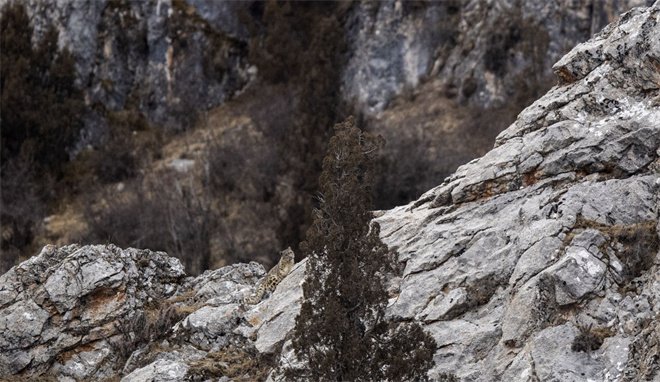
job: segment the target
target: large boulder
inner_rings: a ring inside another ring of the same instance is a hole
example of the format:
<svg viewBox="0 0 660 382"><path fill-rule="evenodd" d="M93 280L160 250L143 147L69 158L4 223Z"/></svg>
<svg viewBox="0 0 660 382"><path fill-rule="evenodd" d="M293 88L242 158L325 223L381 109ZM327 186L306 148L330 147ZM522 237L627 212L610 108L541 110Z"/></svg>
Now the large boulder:
<svg viewBox="0 0 660 382"><path fill-rule="evenodd" d="M120 348L130 349L147 322L145 318L156 302L173 295L184 278L183 267L178 260L164 253L133 249L122 250L112 245L81 246L73 245L60 248L48 245L36 256L15 267L0 277L0 377L18 374L30 377L53 371L64 377L79 378L114 376L113 363L119 359Z"/></svg>

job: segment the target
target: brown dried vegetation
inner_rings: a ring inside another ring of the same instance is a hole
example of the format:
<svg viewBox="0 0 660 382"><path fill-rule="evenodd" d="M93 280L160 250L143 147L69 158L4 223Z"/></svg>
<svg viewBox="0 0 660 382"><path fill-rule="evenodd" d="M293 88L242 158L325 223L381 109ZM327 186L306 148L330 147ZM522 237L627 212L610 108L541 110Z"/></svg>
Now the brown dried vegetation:
<svg viewBox="0 0 660 382"><path fill-rule="evenodd" d="M579 216L572 232L568 235L564 241L564 245L568 245L577 232L583 229L596 229L611 239L603 245L600 251L607 255L606 247L610 247L615 250L616 256L624 263L626 276L630 279L640 276L646 270L650 269L660 248L660 234L658 231L658 222L653 220L645 221L631 225L610 225L587 219Z"/></svg>
<svg viewBox="0 0 660 382"><path fill-rule="evenodd" d="M119 365L123 365L133 352L142 346L154 344L167 337L175 324L184 317L173 305L168 302L155 301L155 305L147 308L144 312L140 311L136 311L132 316L120 320L114 324L115 333L119 334L110 341L110 345L120 361L115 364ZM153 358L157 352L151 351L148 356ZM140 361L146 364L145 360Z"/></svg>
<svg viewBox="0 0 660 382"><path fill-rule="evenodd" d="M589 352L597 350L602 346L605 338L610 337L614 334L609 329L601 330L592 329L592 327L578 326L580 332L574 339L571 346L571 350L575 352Z"/></svg>
<svg viewBox="0 0 660 382"><path fill-rule="evenodd" d="M2 194L0 221L2 228L0 263L0 274L9 268L25 250L29 250L44 213L62 191L58 182L62 176L62 166L68 159L67 149L77 138L82 125L83 102L80 90L74 86L75 74L74 57L66 48L58 50L58 30L51 26L34 47L31 42L34 33L23 2L6 2L3 6L0 22L0 92L2 96L0 111L2 123L0 152L2 165L0 171Z"/></svg>
<svg viewBox="0 0 660 382"><path fill-rule="evenodd" d="M269 372L272 368L266 357L262 355L252 348L228 346L216 352L209 353L206 358L191 362L186 376L186 380L197 381L204 381L225 376L234 381L240 382L259 381L265 381Z"/></svg>

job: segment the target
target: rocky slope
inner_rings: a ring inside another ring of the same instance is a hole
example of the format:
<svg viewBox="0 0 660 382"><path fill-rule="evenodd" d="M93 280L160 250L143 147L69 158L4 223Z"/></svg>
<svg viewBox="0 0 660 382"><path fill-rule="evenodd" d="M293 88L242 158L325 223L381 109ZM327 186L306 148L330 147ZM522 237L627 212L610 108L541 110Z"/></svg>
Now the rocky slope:
<svg viewBox="0 0 660 382"><path fill-rule="evenodd" d="M453 371L463 380L531 380L554 381L607 380L641 380L660 377L652 360L657 356L660 278L658 272L660 188L660 41L656 38L659 32L660 2L651 8L633 10L589 41L576 47L553 66L562 83L521 113L516 122L499 136L494 150L460 168L440 186L426 193L418 202L389 211L379 218L386 243L399 249L400 259L406 263L400 294L389 308L391 318L423 321L439 343L435 372ZM581 353L570 350L577 336L588 329L603 341L603 346Z"/></svg>
<svg viewBox="0 0 660 382"><path fill-rule="evenodd" d="M654 1L492 1L470 0L433 2L378 2L373 11L366 2L360 5L360 14L349 34L349 60L343 72L344 98L357 101L358 107L370 114L368 129L384 136L389 141L383 152L384 171L377 189L377 203L380 208L391 208L417 198L428 189L438 184L460 166L490 150L497 135L512 123L520 112L556 84L551 66L575 45L586 40L631 7L650 4Z"/></svg>
<svg viewBox="0 0 660 382"><path fill-rule="evenodd" d="M632 381L660 380L660 256L660 39L660 0L650 7L634 9L559 60L553 68L562 82L521 113L515 123L499 136L494 150L460 168L441 185L427 192L416 202L377 214L383 240L398 252L405 269L387 311L390 319L419 321L439 343L431 378L450 371L461 381ZM65 381L121 376L126 380L232 380L265 378L265 370L251 361L268 359L276 365L294 361L288 339L300 302L305 262L301 262L268 299L251 308L238 303L265 271L257 263L233 265L187 279L178 261L161 253L108 246L45 247L41 254L15 267L0 278L1 377L51 375Z"/></svg>

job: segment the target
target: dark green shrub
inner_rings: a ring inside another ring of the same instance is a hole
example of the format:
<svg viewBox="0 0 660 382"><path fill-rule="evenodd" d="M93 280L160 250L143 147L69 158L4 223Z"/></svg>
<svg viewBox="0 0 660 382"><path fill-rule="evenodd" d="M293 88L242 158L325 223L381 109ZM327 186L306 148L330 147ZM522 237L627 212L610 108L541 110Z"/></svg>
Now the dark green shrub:
<svg viewBox="0 0 660 382"><path fill-rule="evenodd" d="M353 118L335 126L335 135L330 142L320 178L320 204L314 215L314 221L301 248L308 259L306 280L303 286L304 299L293 334L293 347L298 358L311 366L306 369L285 369L285 377L296 380L327 380L348 381L425 379L427 370L433 365L433 356L436 346L435 341L416 324L391 325L385 322L384 314L388 299L384 279L396 269L396 255L379 239L379 225L373 222L371 189L374 161L379 148L385 144L382 137L364 133L354 126Z"/></svg>

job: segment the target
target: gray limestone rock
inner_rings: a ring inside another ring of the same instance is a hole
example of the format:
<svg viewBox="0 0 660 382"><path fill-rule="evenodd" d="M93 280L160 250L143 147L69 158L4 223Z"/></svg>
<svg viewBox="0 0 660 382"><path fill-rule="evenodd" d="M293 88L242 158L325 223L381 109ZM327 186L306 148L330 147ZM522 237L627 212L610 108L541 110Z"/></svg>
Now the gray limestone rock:
<svg viewBox="0 0 660 382"><path fill-rule="evenodd" d="M306 260L295 265L288 275L277 287L271 296L257 305L246 313L244 323L236 329L236 333L242 333L248 337L256 335L255 345L258 351L265 353L271 353L277 350L277 346L281 346L295 325L295 319L300 310L302 299L302 284L304 280Z"/></svg>
<svg viewBox="0 0 660 382"><path fill-rule="evenodd" d="M3 334L0 338L0 378L23 371L29 375L37 375L51 368L58 371L60 375L83 379L112 373L112 362L116 362L116 352L112 350L112 345L106 340L118 334L122 322L145 311L145 305L156 299L165 299L175 292L177 283L184 277L183 268L179 262L163 253L132 249L122 250L112 245L82 246L72 245L60 248L50 245L45 247L40 254L14 268L4 275L0 288L5 301L0 309L0 329Z"/></svg>
<svg viewBox="0 0 660 382"><path fill-rule="evenodd" d="M560 251L562 247L562 241L556 237L545 237L533 245L522 254L510 279L510 284L518 284L520 285L546 268L554 262L559 256Z"/></svg>
<svg viewBox="0 0 660 382"><path fill-rule="evenodd" d="M189 341L200 348L209 350L215 346L223 346L227 345L228 341L227 337L237 325L239 318L237 304L227 304L217 307L205 306L187 316L181 323L181 328L189 332Z"/></svg>
<svg viewBox="0 0 660 382"><path fill-rule="evenodd" d="M633 356L649 360L652 354L634 355L630 343L657 343L647 334L657 299L656 284L658 246L651 239L643 246L652 260L635 280L626 271L626 251L616 238L618 229L647 229L660 221L660 174L654 166L660 144L660 106L657 102L660 86L660 72L649 70L646 64L659 58L658 34L659 1L653 7L633 10L584 45L579 45L554 66L560 77L569 72L571 76L521 113L516 122L499 136L495 150L461 167L441 185L421 196L419 201L379 214L383 241L399 250L400 260L406 264L397 300L387 308L392 318L420 320L439 343L435 366L430 375L452 370L461 380L620 381L625 369L629 375L646 375L655 368L630 363ZM594 354L576 353L570 347L582 324L593 326L605 342ZM496 338L476 356L469 346L474 336L486 323L493 325ZM469 288L492 281L481 304L469 304ZM621 287L635 285L629 296L621 296ZM455 306L463 305L458 316L446 313ZM580 319L569 323L573 311ZM650 228L651 237L659 232Z"/></svg>
<svg viewBox="0 0 660 382"><path fill-rule="evenodd" d="M442 293L433 299L424 310L418 316L425 321L433 321L449 319L453 312L455 312L459 309L463 308L468 302L468 295L465 288L459 288L452 290L448 293Z"/></svg>
<svg viewBox="0 0 660 382"><path fill-rule="evenodd" d="M187 279L181 289L182 291L195 291L191 299L191 303L204 303L214 306L242 302L244 297L258 280L267 273L261 264L254 262L247 264L237 264L214 270L207 271L203 274L197 277Z"/></svg>
<svg viewBox="0 0 660 382"><path fill-rule="evenodd" d="M120 380L123 382L158 381L170 381L174 382L183 380L187 373L189 368L187 364L180 360L169 360L161 359L134 371Z"/></svg>
<svg viewBox="0 0 660 382"><path fill-rule="evenodd" d="M558 305L565 305L575 303L589 293L594 293L601 289L604 285L606 265L583 248L575 247L572 246L565 249L565 256L556 264L544 270L555 279L555 297Z"/></svg>
<svg viewBox="0 0 660 382"><path fill-rule="evenodd" d="M631 7L653 4L652 0L608 1L589 1L567 3L532 0L522 2L473 0L464 1L416 2L389 0L377 2L361 2L355 7L346 25L349 47L348 62L342 74L343 96L344 100L356 100L361 109L368 114L377 114L386 108L393 97L429 78L440 78L451 94L459 99L486 108L496 107L514 101L511 90L520 87L522 83L534 88L551 79L550 65L555 62L571 47L586 40ZM598 59L585 59L571 64L584 72L598 63ZM584 46L585 51L597 53L602 42Z"/></svg>

